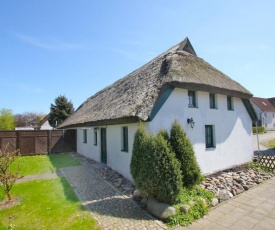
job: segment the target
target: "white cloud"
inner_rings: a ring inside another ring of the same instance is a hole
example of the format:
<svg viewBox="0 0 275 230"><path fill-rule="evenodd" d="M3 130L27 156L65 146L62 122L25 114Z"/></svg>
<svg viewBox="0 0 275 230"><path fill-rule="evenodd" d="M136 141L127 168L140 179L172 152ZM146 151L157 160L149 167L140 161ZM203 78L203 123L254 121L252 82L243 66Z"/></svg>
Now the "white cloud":
<svg viewBox="0 0 275 230"><path fill-rule="evenodd" d="M76 50L88 48L80 44L70 43L64 42L56 39L52 37L43 38L39 38L23 34L13 32L14 35L21 40L31 45L48 50Z"/></svg>

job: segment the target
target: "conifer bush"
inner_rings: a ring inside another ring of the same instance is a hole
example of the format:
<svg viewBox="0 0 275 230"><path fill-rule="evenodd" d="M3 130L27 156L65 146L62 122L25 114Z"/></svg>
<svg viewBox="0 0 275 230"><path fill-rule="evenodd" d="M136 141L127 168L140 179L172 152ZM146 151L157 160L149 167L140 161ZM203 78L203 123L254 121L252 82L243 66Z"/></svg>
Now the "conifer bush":
<svg viewBox="0 0 275 230"><path fill-rule="evenodd" d="M154 197L160 201L170 204L174 204L178 197L182 188L182 177L180 169L180 164L173 153L171 151L166 140L160 135L155 136L146 134L145 129L140 126L137 131L135 135L131 164L130 165L131 172L137 188L140 189L143 194L149 197Z"/></svg>
<svg viewBox="0 0 275 230"><path fill-rule="evenodd" d="M169 141L169 135L168 131L164 129L160 129L157 134L157 135L161 135L164 139L164 140Z"/></svg>
<svg viewBox="0 0 275 230"><path fill-rule="evenodd" d="M200 183L203 177L202 177L200 168L196 160L196 157L194 152L193 147L190 141L187 137L179 122L175 120L172 125L170 133L170 144L178 160L180 161L182 174L183 176L183 185L187 187L193 186Z"/></svg>
<svg viewBox="0 0 275 230"><path fill-rule="evenodd" d="M138 128L135 134L134 139L133 147L132 156L130 164L130 171L133 178L137 187L141 187L140 186L139 182L142 181L138 178L140 177L140 173L141 165L143 165L144 158L146 154L146 147L148 140L149 137L143 125L141 124L139 124Z"/></svg>

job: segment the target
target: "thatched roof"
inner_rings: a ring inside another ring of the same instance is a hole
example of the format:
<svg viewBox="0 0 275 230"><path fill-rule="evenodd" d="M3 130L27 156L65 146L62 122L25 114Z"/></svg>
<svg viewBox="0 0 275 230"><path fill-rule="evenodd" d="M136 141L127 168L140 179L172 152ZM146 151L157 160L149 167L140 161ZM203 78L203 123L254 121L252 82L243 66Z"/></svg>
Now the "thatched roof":
<svg viewBox="0 0 275 230"><path fill-rule="evenodd" d="M155 58L140 68L90 97L68 118L58 127L62 128L66 128L86 126L114 124L134 122L140 120L147 121L152 110L158 99L167 87L173 86L176 87L217 93L247 99L252 97L251 93L239 84L197 56L188 38Z"/></svg>

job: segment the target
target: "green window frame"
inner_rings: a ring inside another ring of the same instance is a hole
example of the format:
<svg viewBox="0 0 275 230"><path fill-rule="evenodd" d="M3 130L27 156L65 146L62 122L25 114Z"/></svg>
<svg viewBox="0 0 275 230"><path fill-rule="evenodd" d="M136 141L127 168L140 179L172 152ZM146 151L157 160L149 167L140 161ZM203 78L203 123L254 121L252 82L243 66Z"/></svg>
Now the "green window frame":
<svg viewBox="0 0 275 230"><path fill-rule="evenodd" d="M217 108L216 103L216 95L212 93L210 93L209 96L210 108L212 109L216 109Z"/></svg>
<svg viewBox="0 0 275 230"><path fill-rule="evenodd" d="M213 148L215 147L214 140L214 129L213 125L205 125L205 140L206 148Z"/></svg>
<svg viewBox="0 0 275 230"><path fill-rule="evenodd" d="M227 109L231 111L233 111L233 98L231 96L227 96Z"/></svg>
<svg viewBox="0 0 275 230"><path fill-rule="evenodd" d="M98 139L97 135L97 131L98 130L94 129L94 145L97 146Z"/></svg>
<svg viewBox="0 0 275 230"><path fill-rule="evenodd" d="M83 143L87 143L87 129L83 129Z"/></svg>
<svg viewBox="0 0 275 230"><path fill-rule="evenodd" d="M120 151L128 152L128 126L123 126L122 129L122 150Z"/></svg>
<svg viewBox="0 0 275 230"><path fill-rule="evenodd" d="M194 91L188 90L188 107L196 107L197 106L196 103L196 92Z"/></svg>

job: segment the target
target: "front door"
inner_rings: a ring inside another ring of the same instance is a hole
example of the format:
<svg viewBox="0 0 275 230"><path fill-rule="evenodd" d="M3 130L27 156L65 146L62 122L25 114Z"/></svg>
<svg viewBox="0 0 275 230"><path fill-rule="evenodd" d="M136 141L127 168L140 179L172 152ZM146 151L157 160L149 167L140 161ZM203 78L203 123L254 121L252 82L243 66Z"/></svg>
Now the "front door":
<svg viewBox="0 0 275 230"><path fill-rule="evenodd" d="M106 139L106 128L102 128L100 129L101 131L101 162L105 164L107 164L107 154Z"/></svg>

